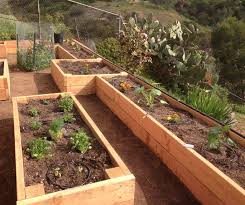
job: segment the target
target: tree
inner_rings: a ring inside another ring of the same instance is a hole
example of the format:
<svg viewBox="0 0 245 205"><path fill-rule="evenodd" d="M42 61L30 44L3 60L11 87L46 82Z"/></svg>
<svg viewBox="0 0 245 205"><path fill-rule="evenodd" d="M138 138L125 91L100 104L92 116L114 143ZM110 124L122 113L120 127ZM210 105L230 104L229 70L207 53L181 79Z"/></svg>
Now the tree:
<svg viewBox="0 0 245 205"><path fill-rule="evenodd" d="M245 22L241 20L238 20L234 17L230 17L217 26L217 28L213 31L212 36L212 43L215 57L220 61L221 68L220 77L220 83L227 87L227 88L231 90L238 95L244 98L245 94Z"/></svg>

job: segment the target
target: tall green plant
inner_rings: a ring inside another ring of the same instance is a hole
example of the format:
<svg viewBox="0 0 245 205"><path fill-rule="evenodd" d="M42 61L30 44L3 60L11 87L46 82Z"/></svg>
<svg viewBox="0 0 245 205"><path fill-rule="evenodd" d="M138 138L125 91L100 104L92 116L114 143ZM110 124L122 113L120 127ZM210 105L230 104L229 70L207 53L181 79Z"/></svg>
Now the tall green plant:
<svg viewBox="0 0 245 205"><path fill-rule="evenodd" d="M222 122L227 123L232 123L231 115L232 111L232 107L227 100L220 98L216 93L211 90L205 90L197 86L191 88L188 93L186 99L185 98L186 103L192 106L198 110Z"/></svg>

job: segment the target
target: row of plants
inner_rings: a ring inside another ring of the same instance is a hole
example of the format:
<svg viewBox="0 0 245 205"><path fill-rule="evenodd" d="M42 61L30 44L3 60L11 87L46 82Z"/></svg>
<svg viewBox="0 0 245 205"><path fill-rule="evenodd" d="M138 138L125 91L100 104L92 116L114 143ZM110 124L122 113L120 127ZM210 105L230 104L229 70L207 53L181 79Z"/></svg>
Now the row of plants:
<svg viewBox="0 0 245 205"><path fill-rule="evenodd" d="M28 143L27 151L31 157L39 160L44 158L48 156L52 156L52 148L57 141L61 140L62 137L64 137L64 127L65 123L70 124L68 123L72 123L77 120L72 113L73 109L73 101L71 97L67 96L63 96L59 101L59 109L64 113L63 118L55 119L50 123L48 131L48 137L39 137L32 140ZM77 130L70 134L69 138L69 142L71 146L71 148L83 154L87 151L92 148L91 145L90 138L88 134L85 130L81 128L81 129ZM35 108L30 108L28 111L29 116L32 117L29 126L32 131L37 131L43 126L43 122L38 120L38 117L41 111ZM42 104L47 105L50 103L49 100L42 100Z"/></svg>

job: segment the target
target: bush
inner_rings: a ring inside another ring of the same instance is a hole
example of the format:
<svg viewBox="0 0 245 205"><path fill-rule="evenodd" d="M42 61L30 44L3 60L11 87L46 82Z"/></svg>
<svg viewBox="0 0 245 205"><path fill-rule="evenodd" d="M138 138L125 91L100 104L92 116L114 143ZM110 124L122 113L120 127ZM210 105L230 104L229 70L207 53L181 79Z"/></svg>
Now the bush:
<svg viewBox="0 0 245 205"><path fill-rule="evenodd" d="M72 134L71 139L70 137L70 142L73 148L79 151L83 154L91 148L90 138L86 132L85 130L81 129L80 130Z"/></svg>
<svg viewBox="0 0 245 205"><path fill-rule="evenodd" d="M228 123L228 124L232 123L231 115L232 113L232 107L229 103L228 100L225 100L219 97L216 93L211 90L205 90L197 86L193 87L189 91L185 100L186 103L192 106L198 110L224 123Z"/></svg>
<svg viewBox="0 0 245 205"><path fill-rule="evenodd" d="M33 48L29 48L25 50L24 49L18 50L17 55L17 63L20 68L22 68L27 71L32 71L44 69L49 67L51 61L54 57L53 49L45 46L43 45L37 44L35 50L35 54Z"/></svg>
<svg viewBox="0 0 245 205"><path fill-rule="evenodd" d="M125 66L126 63L123 55L122 54L122 48L119 41L115 38L111 38L113 37L106 39L100 43L96 45L97 52L104 57L108 59L114 63L121 66Z"/></svg>
<svg viewBox="0 0 245 205"><path fill-rule="evenodd" d="M16 29L15 22L13 21L8 20L0 19L0 40L15 40L16 38Z"/></svg>
<svg viewBox="0 0 245 205"><path fill-rule="evenodd" d="M30 142L29 141L27 152L29 152L31 156L31 157L35 158L40 159L44 158L49 152L51 148L52 142L49 141L45 139L39 138L37 139L35 139Z"/></svg>

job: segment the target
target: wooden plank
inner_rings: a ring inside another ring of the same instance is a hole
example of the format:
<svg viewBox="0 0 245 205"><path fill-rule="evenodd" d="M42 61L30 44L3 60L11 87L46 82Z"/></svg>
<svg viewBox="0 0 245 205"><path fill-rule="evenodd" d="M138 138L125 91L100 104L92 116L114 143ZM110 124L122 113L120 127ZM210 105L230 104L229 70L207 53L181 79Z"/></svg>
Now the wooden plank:
<svg viewBox="0 0 245 205"><path fill-rule="evenodd" d="M112 205L119 204L123 202L133 201L134 197L135 187L135 179L133 175L129 175L113 179L111 179L99 182L65 190L52 193L30 199L23 200L17 202L17 205L67 205L72 203L72 205L96 205L101 204Z"/></svg>
<svg viewBox="0 0 245 205"><path fill-rule="evenodd" d="M77 58L62 47L58 45L56 48L56 58L61 59L77 59Z"/></svg>
<svg viewBox="0 0 245 205"><path fill-rule="evenodd" d="M12 99L13 105L13 112L14 126L15 144L15 154L16 172L16 184L17 196L17 200L21 200L25 199L25 187L24 176L23 157L22 152L21 137L20 130L19 115L18 110L17 99L15 98Z"/></svg>
<svg viewBox="0 0 245 205"><path fill-rule="evenodd" d="M106 169L106 174L108 178L115 178L123 176L124 174L120 167L113 167L115 168Z"/></svg>
<svg viewBox="0 0 245 205"><path fill-rule="evenodd" d="M26 187L25 188L25 198L27 199L39 196L45 195L44 186L43 184L37 184L35 185L30 186Z"/></svg>

